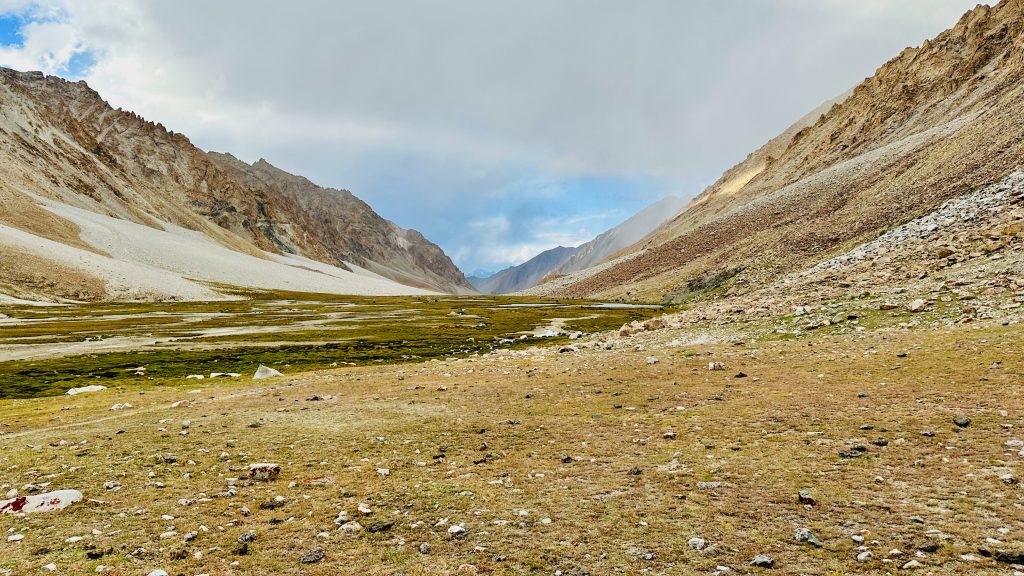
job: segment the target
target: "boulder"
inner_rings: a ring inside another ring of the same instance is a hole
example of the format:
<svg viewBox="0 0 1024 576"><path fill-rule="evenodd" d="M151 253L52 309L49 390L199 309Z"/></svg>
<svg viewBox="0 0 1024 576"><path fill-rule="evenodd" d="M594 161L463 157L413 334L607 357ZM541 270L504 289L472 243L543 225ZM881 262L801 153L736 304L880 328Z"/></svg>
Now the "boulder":
<svg viewBox="0 0 1024 576"><path fill-rule="evenodd" d="M63 509L72 504L83 501L83 494L77 490L58 490L40 494L24 496L17 496L8 500L0 501L0 513L26 513L45 512Z"/></svg>
<svg viewBox="0 0 1024 576"><path fill-rule="evenodd" d="M73 396L79 394L99 391L107 389L107 386L97 385L89 385L87 386L71 388L65 394Z"/></svg>
<svg viewBox="0 0 1024 576"><path fill-rule="evenodd" d="M258 368L253 377L253 380L256 380L269 378L280 377L284 375L282 373L274 369L261 364Z"/></svg>
<svg viewBox="0 0 1024 576"><path fill-rule="evenodd" d="M256 480L269 481L275 479L279 476L281 469L279 465L271 463L254 463L249 465L249 474L252 479Z"/></svg>

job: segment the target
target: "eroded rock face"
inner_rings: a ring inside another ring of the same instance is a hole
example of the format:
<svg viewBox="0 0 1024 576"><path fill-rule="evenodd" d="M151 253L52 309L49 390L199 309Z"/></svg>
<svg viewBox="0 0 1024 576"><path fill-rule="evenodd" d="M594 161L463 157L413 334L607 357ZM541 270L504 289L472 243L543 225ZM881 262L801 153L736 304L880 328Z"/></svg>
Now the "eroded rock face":
<svg viewBox="0 0 1024 576"><path fill-rule="evenodd" d="M453 293L472 293L473 288L445 253L416 230L406 230L381 217L367 204L348 191L321 187L302 177L280 170L262 158L250 166L229 154L208 153L210 160L266 200L284 208L276 215L269 214L260 222L262 227L278 236L282 248L301 247L305 241L320 257L313 258L341 267L352 263L404 284ZM302 233L287 235L287 229L295 229Z"/></svg>

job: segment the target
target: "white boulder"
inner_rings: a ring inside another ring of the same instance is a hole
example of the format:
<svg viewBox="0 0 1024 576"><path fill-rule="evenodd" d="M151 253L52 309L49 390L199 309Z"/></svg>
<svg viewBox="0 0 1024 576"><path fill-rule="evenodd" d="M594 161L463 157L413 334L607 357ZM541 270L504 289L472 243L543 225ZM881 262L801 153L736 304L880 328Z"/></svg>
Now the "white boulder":
<svg viewBox="0 0 1024 576"><path fill-rule="evenodd" d="M40 494L15 497L7 500L0 501L0 513L7 514L45 512L62 509L83 500L83 494L77 490L58 490Z"/></svg>
<svg viewBox="0 0 1024 576"><path fill-rule="evenodd" d="M104 390L108 388L106 386L98 385L89 385L87 386L71 388L66 393L66 395L71 395L71 396L83 393L94 392Z"/></svg>
<svg viewBox="0 0 1024 576"><path fill-rule="evenodd" d="M253 376L253 380L263 379L283 376L282 373L274 369L261 364Z"/></svg>

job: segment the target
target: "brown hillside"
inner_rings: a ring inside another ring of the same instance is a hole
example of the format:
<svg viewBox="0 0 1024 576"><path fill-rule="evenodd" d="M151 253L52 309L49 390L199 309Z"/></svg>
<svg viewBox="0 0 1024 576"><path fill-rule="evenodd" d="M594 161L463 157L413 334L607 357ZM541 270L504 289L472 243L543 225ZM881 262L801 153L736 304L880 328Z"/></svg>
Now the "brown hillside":
<svg viewBox="0 0 1024 576"><path fill-rule="evenodd" d="M945 200L1006 175L1024 161L1024 1L1005 0L996 7L981 6L963 16L956 26L918 48L909 48L882 67L812 125L798 131L778 155L762 153L765 167L735 167L656 233L629 258L560 289L560 293L572 296L623 296L655 298L683 291L692 280L724 271L742 270L735 280L738 289L755 286L824 257L832 251L929 212ZM738 177L753 173L745 183Z"/></svg>

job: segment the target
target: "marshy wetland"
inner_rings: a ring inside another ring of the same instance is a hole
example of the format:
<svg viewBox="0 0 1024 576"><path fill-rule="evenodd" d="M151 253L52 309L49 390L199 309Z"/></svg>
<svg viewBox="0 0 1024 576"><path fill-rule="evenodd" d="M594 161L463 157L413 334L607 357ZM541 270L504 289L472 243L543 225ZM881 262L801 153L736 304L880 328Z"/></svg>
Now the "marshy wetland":
<svg viewBox="0 0 1024 576"><path fill-rule="evenodd" d="M470 297L350 297L288 293L259 293L240 300L205 302L136 303L100 303L59 306L0 306L0 398L24 398L62 394L70 388L97 384L107 386L148 386L185 384L189 375L240 374L248 379L260 363L290 373L350 365L415 361L488 352L495 349L523 347L566 340L573 336L613 329L625 323L663 313L659 306L613 306L606 303L480 296Z"/></svg>

